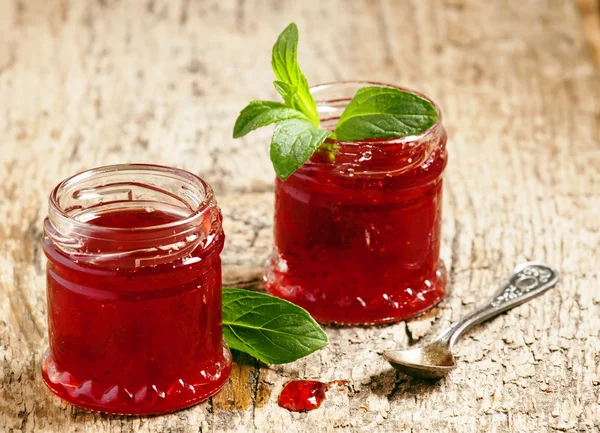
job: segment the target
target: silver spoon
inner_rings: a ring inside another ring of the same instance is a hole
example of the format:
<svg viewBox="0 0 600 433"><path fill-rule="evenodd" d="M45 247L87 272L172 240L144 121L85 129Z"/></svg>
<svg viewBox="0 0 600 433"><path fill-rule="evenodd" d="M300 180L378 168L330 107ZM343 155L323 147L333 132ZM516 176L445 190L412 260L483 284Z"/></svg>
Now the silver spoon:
<svg viewBox="0 0 600 433"><path fill-rule="evenodd" d="M393 365L397 370L415 377L430 378L440 378L448 374L456 365L452 350L455 343L467 330L480 323L540 295L552 287L557 283L559 274L555 269L542 263L532 262L527 262L518 266L511 277L499 291L484 304L465 317L449 326L440 336L426 346L419 349L391 351L384 352L383 357Z"/></svg>

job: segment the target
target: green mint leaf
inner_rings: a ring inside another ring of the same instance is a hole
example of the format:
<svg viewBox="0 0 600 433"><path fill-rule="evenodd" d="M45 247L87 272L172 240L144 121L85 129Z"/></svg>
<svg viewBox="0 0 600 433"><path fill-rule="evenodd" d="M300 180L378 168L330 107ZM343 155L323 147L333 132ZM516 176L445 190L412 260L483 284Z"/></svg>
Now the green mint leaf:
<svg viewBox="0 0 600 433"><path fill-rule="evenodd" d="M380 87L366 87L360 89L348 105L339 120L335 128L336 140L350 141L374 138L392 138L420 134L435 124L439 118L439 114L431 103L420 96L394 88Z"/></svg>
<svg viewBox="0 0 600 433"><path fill-rule="evenodd" d="M240 113L236 121L233 132L233 138L239 138L258 128L283 120L293 118L309 120L304 114L294 109L287 107L281 103L268 101L251 101Z"/></svg>
<svg viewBox="0 0 600 433"><path fill-rule="evenodd" d="M297 49L299 37L297 27L295 23L291 23L279 36L272 50L272 65L273 71L278 81L275 82L275 87L290 107L295 108L305 114L315 126L319 126L319 118L314 99L311 93L306 79L299 67L297 59ZM280 82L288 83L288 88L282 93ZM295 90L292 94L298 95L296 99L288 94L295 88Z"/></svg>
<svg viewBox="0 0 600 433"><path fill-rule="evenodd" d="M298 30L295 24L291 23L280 35L272 50L272 65L274 73L277 79L273 84L284 100L285 104L265 101L253 101L241 111L234 126L233 137L238 138L245 135L254 129L274 123L276 124L271 144L271 159L278 177L283 180L287 179L292 173L308 160L315 151L332 132L318 128L319 124L319 117L314 99L311 93L306 79L299 67L297 60Z"/></svg>
<svg viewBox="0 0 600 433"><path fill-rule="evenodd" d="M296 104L297 105L298 94L297 93L297 87L291 85L283 81L274 81L273 83L275 88L284 100L287 106L292 107Z"/></svg>
<svg viewBox="0 0 600 433"><path fill-rule="evenodd" d="M241 289L223 288L222 296L223 312L223 335L230 348L245 352L266 363L277 364L288 363L305 356L327 345L328 337L310 315L303 309L287 301L268 295Z"/></svg>
<svg viewBox="0 0 600 433"><path fill-rule="evenodd" d="M276 124L272 138L270 154L277 176L282 180L286 179L309 159L315 151L332 132L318 128L307 120L297 119L289 119L281 121Z"/></svg>

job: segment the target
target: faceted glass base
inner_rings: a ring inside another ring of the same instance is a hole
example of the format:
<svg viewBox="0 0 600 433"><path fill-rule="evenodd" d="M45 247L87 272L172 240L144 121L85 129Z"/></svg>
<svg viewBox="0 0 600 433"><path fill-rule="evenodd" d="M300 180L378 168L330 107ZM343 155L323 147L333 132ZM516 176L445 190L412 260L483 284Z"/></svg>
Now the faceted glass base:
<svg viewBox="0 0 600 433"><path fill-rule="evenodd" d="M146 414L156 414L175 411L194 405L212 396L223 387L230 375L232 360L228 348L224 344L222 356L209 368L200 369L194 377L181 378L174 380L172 384L164 389L150 383L135 389L116 383L106 386L93 379L76 378L67 371L62 370L52 357L48 350L45 355L42 364L42 375L46 384L56 395L70 403L91 410L108 413L133 415Z"/></svg>
<svg viewBox="0 0 600 433"><path fill-rule="evenodd" d="M369 325L398 322L419 315L439 303L444 297L446 292L447 276L446 270L441 260L437 269L430 275L425 276L417 283L407 284L401 281L391 287L379 287L375 286L361 287L336 286L330 282L320 288L314 279L308 282L296 276L276 250L267 262L264 277L266 288L270 294L287 300L306 309L314 319L323 324L352 325Z"/></svg>

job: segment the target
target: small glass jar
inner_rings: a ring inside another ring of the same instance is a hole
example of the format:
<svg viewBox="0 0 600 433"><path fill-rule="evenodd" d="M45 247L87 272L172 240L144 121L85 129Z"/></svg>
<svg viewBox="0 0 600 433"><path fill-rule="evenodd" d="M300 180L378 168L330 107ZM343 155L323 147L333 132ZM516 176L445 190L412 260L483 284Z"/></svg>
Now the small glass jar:
<svg viewBox="0 0 600 433"><path fill-rule="evenodd" d="M50 347L43 359L42 372L45 383L58 396L76 405L103 412L125 414L153 414L172 411L198 403L217 392L227 380L231 367L231 354L222 339L221 316L221 253L224 241L221 214L209 185L196 176L178 169L149 165L116 165L89 170L63 181L51 192L43 246L47 259L47 290L49 337Z"/></svg>
<svg viewBox="0 0 600 433"><path fill-rule="evenodd" d="M274 252L267 264L265 275L266 289L272 294L293 302L307 309L315 319L323 323L352 324L371 324L400 321L423 312L438 303L445 296L446 272L439 257L442 207L442 173L447 163L446 142L448 137L440 121L419 135L390 139L375 139L347 142L330 139L299 169L285 181L276 180L275 193ZM321 127L332 129L352 97L362 87L382 84L363 82L341 82L317 86L312 89L321 119Z"/></svg>

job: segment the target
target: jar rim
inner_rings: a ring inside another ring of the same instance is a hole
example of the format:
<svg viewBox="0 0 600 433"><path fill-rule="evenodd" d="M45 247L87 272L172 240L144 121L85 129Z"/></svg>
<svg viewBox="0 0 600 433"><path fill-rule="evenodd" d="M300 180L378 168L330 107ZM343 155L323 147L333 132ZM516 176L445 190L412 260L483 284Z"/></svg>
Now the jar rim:
<svg viewBox="0 0 600 433"><path fill-rule="evenodd" d="M323 109L319 111L320 105L322 109L328 103L344 101L350 101L354 95L351 97L345 97L337 99L318 100L318 93L336 86L354 86L358 88L369 86L374 86L394 88L416 95L430 102L438 113L438 118L437 122L424 131L418 134L400 137L388 138L377 138L349 141L339 140L331 138L326 138L325 143L340 146L358 146L366 144L379 146L419 142L436 133L442 128L442 111L437 103L422 93L411 89L391 84L374 81L352 80L346 80L342 81L321 83L311 87L310 91L314 98L317 105L317 109L321 122L339 119L339 116L327 117L322 116Z"/></svg>
<svg viewBox="0 0 600 433"><path fill-rule="evenodd" d="M197 175L182 169L160 165L150 164L133 163L131 164L118 164L102 166L82 171L60 182L50 193L49 200L50 220L56 217L63 222L70 224L73 228L85 230L93 229L95 233L102 232L106 233L113 232L146 233L157 230L184 228L203 216L205 210L216 205L213 188ZM147 226L126 228L105 226L99 226L89 222L79 220L70 216L60 204L61 191L74 184L84 181L93 176L125 171L142 171L144 170L177 177L196 184L203 190L204 198L198 202L197 209L192 209L189 215L168 223Z"/></svg>
<svg viewBox="0 0 600 433"><path fill-rule="evenodd" d="M133 268L170 262L186 257L199 247L208 252L223 245L223 235L221 214L216 202L212 188L198 176L181 169L149 164L119 164L90 169L74 175L58 184L50 194L49 203L49 214L44 223L44 250L48 257L57 257L55 251L67 256L71 261L106 267ZM170 222L151 225L117 227L93 224L97 216L107 213L128 211L135 209L145 209L148 213L157 210L174 214L178 217Z"/></svg>

